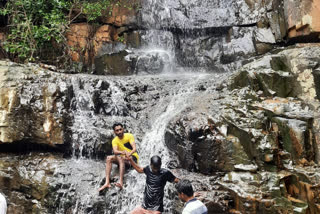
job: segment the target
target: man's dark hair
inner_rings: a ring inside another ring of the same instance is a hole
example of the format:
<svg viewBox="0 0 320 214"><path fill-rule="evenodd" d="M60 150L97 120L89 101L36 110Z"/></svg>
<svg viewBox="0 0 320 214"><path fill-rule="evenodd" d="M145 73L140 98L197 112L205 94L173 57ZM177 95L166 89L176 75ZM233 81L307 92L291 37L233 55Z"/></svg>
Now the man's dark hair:
<svg viewBox="0 0 320 214"><path fill-rule="evenodd" d="M180 180L177 184L176 187L176 188L178 192L179 193L183 193L189 197L193 196L194 193L192 185L190 181L185 179Z"/></svg>
<svg viewBox="0 0 320 214"><path fill-rule="evenodd" d="M115 127L120 126L123 128L123 124L121 123L114 123L112 127L113 127L113 130L115 130Z"/></svg>
<svg viewBox="0 0 320 214"><path fill-rule="evenodd" d="M162 168L161 167L161 158L159 156L155 155L156 156L151 157L151 165L158 169Z"/></svg>

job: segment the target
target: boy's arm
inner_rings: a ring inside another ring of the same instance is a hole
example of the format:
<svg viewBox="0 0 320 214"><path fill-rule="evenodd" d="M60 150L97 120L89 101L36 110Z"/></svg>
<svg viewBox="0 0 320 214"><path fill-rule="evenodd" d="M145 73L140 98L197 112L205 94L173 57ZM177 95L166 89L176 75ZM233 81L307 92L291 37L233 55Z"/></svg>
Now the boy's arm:
<svg viewBox="0 0 320 214"><path fill-rule="evenodd" d="M143 168L136 164L133 160L131 156L128 158L127 158L130 162L134 169L139 173L144 173Z"/></svg>
<svg viewBox="0 0 320 214"><path fill-rule="evenodd" d="M126 152L124 151L120 151L118 150L118 146L116 145L112 147L113 149L113 153L116 155L126 155Z"/></svg>
<svg viewBox="0 0 320 214"><path fill-rule="evenodd" d="M136 145L134 141L129 144L132 146L132 150L127 154L130 156L134 153L136 152Z"/></svg>

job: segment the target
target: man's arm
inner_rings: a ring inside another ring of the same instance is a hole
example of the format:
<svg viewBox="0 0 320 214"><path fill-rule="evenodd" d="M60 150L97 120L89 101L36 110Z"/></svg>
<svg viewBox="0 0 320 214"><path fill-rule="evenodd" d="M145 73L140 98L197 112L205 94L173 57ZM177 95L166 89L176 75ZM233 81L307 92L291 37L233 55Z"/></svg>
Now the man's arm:
<svg viewBox="0 0 320 214"><path fill-rule="evenodd" d="M132 150L127 154L130 156L134 153L136 152L136 146L135 141L131 142L130 141L130 145L132 146Z"/></svg>
<svg viewBox="0 0 320 214"><path fill-rule="evenodd" d="M118 146L113 146L112 149L113 147L113 151L115 155L126 155L126 152L124 151L120 151L118 150Z"/></svg>
<svg viewBox="0 0 320 214"><path fill-rule="evenodd" d="M130 158L127 158L130 162L134 169L139 173L144 173L143 168L138 165L133 161L132 157L128 157Z"/></svg>

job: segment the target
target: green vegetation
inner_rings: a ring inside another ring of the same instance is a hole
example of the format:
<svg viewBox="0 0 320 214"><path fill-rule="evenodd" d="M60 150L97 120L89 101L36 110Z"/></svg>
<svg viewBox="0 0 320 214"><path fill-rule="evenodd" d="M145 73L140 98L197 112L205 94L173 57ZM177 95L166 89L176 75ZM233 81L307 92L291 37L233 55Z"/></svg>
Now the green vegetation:
<svg viewBox="0 0 320 214"><path fill-rule="evenodd" d="M123 43L125 42L125 40L124 35L120 36L116 39L120 42Z"/></svg>
<svg viewBox="0 0 320 214"><path fill-rule="evenodd" d="M2 15L8 15L9 34L4 44L5 51L11 54L11 58L18 58L19 61L35 61L35 58L40 56L46 52L46 48L52 47L55 43L59 44L63 41L64 37L63 33L66 31L67 21L65 14L70 7L70 3L66 1L62 0L9 0L5 6L5 8L1 8L0 13ZM52 45L51 42L55 42Z"/></svg>
<svg viewBox="0 0 320 214"><path fill-rule="evenodd" d="M103 15L107 15L111 13L111 8L112 4L120 6L119 0L101 0L99 1L75 0L8 0L6 4L3 8L0 8L0 15L8 17L8 32L6 41L2 44L10 59L21 62L36 62L40 59L45 60L52 63L53 60L57 61L60 59L54 59L58 52L62 55L66 51L62 49L67 48L65 35L69 25L78 18L84 19L89 22L93 22Z"/></svg>
<svg viewBox="0 0 320 214"><path fill-rule="evenodd" d="M84 14L86 15L88 21L93 21L102 16L103 15L102 13L103 11L107 11L108 8L110 8L111 4L112 3L108 0L102 0L104 1L92 2L84 2L82 3L83 13ZM111 11L108 12L111 13Z"/></svg>

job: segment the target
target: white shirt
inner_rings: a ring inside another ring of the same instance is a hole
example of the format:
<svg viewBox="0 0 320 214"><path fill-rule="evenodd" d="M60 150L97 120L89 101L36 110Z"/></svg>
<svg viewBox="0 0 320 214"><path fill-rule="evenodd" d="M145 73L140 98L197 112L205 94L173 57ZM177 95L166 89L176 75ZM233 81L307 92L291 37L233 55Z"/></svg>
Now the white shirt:
<svg viewBox="0 0 320 214"><path fill-rule="evenodd" d="M5 198L0 192L0 214L6 214L7 212L7 203Z"/></svg>
<svg viewBox="0 0 320 214"><path fill-rule="evenodd" d="M200 201L195 198L193 198L186 203L184 208L182 214L207 214L208 212L207 207Z"/></svg>

